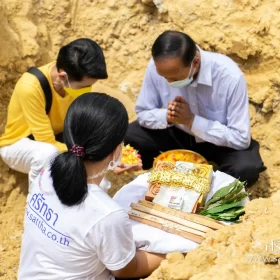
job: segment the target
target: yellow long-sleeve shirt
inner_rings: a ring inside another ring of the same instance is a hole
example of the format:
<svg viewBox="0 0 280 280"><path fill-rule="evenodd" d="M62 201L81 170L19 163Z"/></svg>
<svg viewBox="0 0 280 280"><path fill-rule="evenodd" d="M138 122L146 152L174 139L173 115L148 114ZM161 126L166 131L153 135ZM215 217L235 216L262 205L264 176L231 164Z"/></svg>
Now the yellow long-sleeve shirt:
<svg viewBox="0 0 280 280"><path fill-rule="evenodd" d="M63 132L64 126L64 121L67 110L74 99L74 98L68 95L61 97L54 89L51 79L50 71L55 62L53 62L39 68L48 79L52 93L52 105L49 113L47 116L45 109L46 103L44 93L37 78L33 75L29 73L24 73L17 83L11 98L8 108L7 124L6 124L4 133L0 139L0 147L7 146L12 144L32 134L36 141L44 142L52 144L61 152L67 150L66 145L55 140L55 135Z"/></svg>

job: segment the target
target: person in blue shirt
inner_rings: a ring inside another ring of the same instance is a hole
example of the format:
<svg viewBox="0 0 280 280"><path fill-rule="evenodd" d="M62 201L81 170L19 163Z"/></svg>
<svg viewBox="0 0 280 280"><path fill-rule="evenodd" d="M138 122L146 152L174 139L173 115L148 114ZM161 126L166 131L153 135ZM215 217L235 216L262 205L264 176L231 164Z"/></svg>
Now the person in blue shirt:
<svg viewBox="0 0 280 280"><path fill-rule="evenodd" d="M136 103L137 121L130 124L125 140L138 150L142 156L143 169L151 169L154 158L162 152L173 149L187 149L195 151L202 155L209 161L213 161L218 165L218 169L237 178L247 181L249 187L257 181L260 172L266 170L259 153L259 143L251 138L249 109L247 85L244 75L236 63L228 57L224 55L205 51L195 44L191 37L184 33L176 31L165 31L157 38L152 47L152 58L148 65L141 90Z"/></svg>

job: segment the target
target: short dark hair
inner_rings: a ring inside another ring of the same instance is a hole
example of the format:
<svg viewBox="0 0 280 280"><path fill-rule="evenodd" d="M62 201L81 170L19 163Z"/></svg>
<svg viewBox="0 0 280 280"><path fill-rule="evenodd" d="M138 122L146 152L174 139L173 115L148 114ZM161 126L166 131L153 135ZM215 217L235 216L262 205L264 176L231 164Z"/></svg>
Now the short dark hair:
<svg viewBox="0 0 280 280"><path fill-rule="evenodd" d="M56 193L62 204L69 206L78 205L83 202L87 195L88 191L86 170L83 161L98 162L104 159L114 151L123 140L127 131L128 125L128 114L123 104L118 100L106 94L91 92L79 96L70 106L67 112L64 124L64 140L67 147L68 151L60 154L56 156L51 165L51 176L53 180L53 185ZM84 148L85 155L82 159L69 151L74 145L78 145Z"/></svg>
<svg viewBox="0 0 280 280"><path fill-rule="evenodd" d="M194 58L196 53L196 45L192 38L183 32L169 30L162 33L155 41L152 47L152 55L155 60L159 58L180 57L185 66L189 66Z"/></svg>
<svg viewBox="0 0 280 280"><path fill-rule="evenodd" d="M87 77L95 79L104 79L108 78L105 59L103 52L100 46L94 41L90 39L86 38L80 38L62 47L59 51L56 64L58 71L62 69L66 72L70 80L75 81L80 81L84 78Z"/></svg>

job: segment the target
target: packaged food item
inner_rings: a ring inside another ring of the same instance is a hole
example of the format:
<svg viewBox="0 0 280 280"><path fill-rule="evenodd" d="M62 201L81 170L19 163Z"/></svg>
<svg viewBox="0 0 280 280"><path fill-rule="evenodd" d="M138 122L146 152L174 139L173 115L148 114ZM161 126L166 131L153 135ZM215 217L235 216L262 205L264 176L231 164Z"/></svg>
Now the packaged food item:
<svg viewBox="0 0 280 280"><path fill-rule="evenodd" d="M174 188L165 186L161 186L158 193L153 200L153 202L163 206L175 209L180 210L187 213L195 213L196 208L198 203L198 201L201 195L200 193L184 188Z"/></svg>
<svg viewBox="0 0 280 280"><path fill-rule="evenodd" d="M168 207L174 209L181 210L183 203L183 198L182 196L178 196L172 195L172 197L171 195L168 203Z"/></svg>
<svg viewBox="0 0 280 280"><path fill-rule="evenodd" d="M138 151L128 144L124 146L122 150L122 163L126 163L130 165L135 164L141 164L141 156L138 152Z"/></svg>

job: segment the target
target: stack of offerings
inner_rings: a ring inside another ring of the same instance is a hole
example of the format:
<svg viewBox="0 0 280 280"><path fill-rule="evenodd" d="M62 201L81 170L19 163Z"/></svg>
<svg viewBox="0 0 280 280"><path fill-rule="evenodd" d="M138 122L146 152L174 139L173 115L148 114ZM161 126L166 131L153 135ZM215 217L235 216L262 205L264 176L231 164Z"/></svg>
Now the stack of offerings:
<svg viewBox="0 0 280 280"><path fill-rule="evenodd" d="M170 233L175 234L200 244L205 238L206 233L215 230L219 229L224 227L224 225L215 220L205 217L200 215L187 213L177 210L162 206L158 204L151 202L143 200L139 200L138 203L131 203L131 210L128 212L130 219L163 230Z"/></svg>
<svg viewBox="0 0 280 280"><path fill-rule="evenodd" d="M206 194L210 191L210 186L211 186L213 170L212 165L183 162L177 162L174 164L170 162L159 162L154 170L150 173L148 181L149 181L150 185L145 197L146 200L154 202L163 206L189 213L195 213L197 209L202 207L205 201Z"/></svg>
<svg viewBox="0 0 280 280"><path fill-rule="evenodd" d="M145 200L140 200L137 204L132 202L129 214L130 219L155 227L170 233L175 234L193 241L199 243L203 241L207 232L222 228L224 225L217 221L210 218L194 214L199 204L203 205L207 193L209 193L212 179L213 169L211 165L203 164L198 164L186 162L179 162L174 163L165 161L167 162L158 162L157 165L149 175L148 182L150 183L148 192L146 193Z"/></svg>

